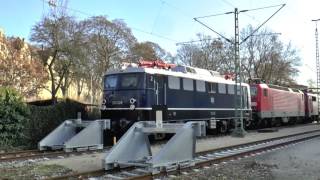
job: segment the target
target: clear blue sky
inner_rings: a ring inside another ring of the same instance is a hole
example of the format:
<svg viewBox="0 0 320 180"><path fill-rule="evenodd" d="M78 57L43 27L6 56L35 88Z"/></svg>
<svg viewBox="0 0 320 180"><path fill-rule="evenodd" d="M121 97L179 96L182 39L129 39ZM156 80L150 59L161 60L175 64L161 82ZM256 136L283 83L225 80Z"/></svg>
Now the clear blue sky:
<svg viewBox="0 0 320 180"><path fill-rule="evenodd" d="M217 38L217 36L199 24L193 21L193 17L227 12L233 10L236 6L240 9L249 9L286 3L286 6L264 26L283 34L279 37L286 42L291 41L294 46L298 49L302 59L302 72L297 80L301 83L305 83L306 79L315 79L315 68L314 31L315 25L311 23L311 19L320 18L320 0L314 0L303 1L299 0L134 0L68 0L68 13L82 19L92 15L105 15L111 19L123 19L132 30L139 41L152 41L157 43L166 50L175 54L177 48L176 43L195 39L196 33L205 33ZM6 35L23 37L28 40L31 29L42 17L48 13L49 7L47 1L37 0L12 0L3 2L0 8L0 27L5 30ZM219 32L228 37L233 36L234 24L232 15L226 15L204 19L205 22ZM246 12L239 15L240 28L244 27L249 24L258 25L273 13L277 8L264 9L266 10ZM156 35L158 35L166 38L161 38Z"/></svg>

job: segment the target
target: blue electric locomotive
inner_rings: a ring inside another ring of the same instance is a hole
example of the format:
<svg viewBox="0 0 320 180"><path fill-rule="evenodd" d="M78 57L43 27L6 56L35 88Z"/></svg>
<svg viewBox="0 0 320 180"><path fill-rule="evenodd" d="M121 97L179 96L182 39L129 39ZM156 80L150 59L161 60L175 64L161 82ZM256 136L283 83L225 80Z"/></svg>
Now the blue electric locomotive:
<svg viewBox="0 0 320 180"><path fill-rule="evenodd" d="M150 64L130 65L120 70L108 72L104 78L104 90L102 108L101 114L103 118L111 119L111 131L117 135L122 135L135 121L156 120L156 111L161 110L161 115L164 122L175 122L198 121L196 120L207 121L207 130L216 130L223 133L227 131L232 126L235 115L235 107L234 103L235 89L235 82L222 76L217 72L192 67L167 65L158 61ZM242 83L243 97L243 110L244 120L248 125L251 120L251 112L250 89L248 84Z"/></svg>

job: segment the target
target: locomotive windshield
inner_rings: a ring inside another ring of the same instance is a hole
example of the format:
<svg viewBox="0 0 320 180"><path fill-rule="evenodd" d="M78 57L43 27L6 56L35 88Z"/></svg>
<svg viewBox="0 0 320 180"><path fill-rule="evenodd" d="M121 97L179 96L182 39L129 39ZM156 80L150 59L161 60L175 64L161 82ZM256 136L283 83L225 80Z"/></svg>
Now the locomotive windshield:
<svg viewBox="0 0 320 180"><path fill-rule="evenodd" d="M126 74L119 74L109 75L105 77L104 86L104 87L106 90L115 89L138 89L143 88L144 77L142 73L130 73Z"/></svg>
<svg viewBox="0 0 320 180"><path fill-rule="evenodd" d="M255 86L251 86L250 89L251 96L256 96L257 94L257 88Z"/></svg>

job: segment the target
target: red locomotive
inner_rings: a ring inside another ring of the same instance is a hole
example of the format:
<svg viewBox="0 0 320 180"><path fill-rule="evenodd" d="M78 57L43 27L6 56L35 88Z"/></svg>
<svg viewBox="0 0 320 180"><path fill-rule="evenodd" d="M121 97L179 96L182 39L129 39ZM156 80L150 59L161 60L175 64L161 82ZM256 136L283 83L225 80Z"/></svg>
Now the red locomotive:
<svg viewBox="0 0 320 180"><path fill-rule="evenodd" d="M297 89L266 84L259 79L255 79L250 81L251 97L251 104L254 122L254 127L267 127L276 126L288 123L292 124L296 123L309 122L317 119L318 115L318 103L316 95L301 91Z"/></svg>

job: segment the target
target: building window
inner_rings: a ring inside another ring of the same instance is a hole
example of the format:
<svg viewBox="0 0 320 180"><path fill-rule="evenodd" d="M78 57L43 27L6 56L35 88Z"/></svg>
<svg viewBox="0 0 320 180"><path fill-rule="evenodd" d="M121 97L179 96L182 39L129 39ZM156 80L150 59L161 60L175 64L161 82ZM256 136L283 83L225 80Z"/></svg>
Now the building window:
<svg viewBox="0 0 320 180"><path fill-rule="evenodd" d="M198 81L197 79L196 84L196 90L200 92L205 92L206 88L205 90L205 82L203 81Z"/></svg>
<svg viewBox="0 0 320 180"><path fill-rule="evenodd" d="M234 85L230 84L228 84L228 94L235 94L234 87L235 89Z"/></svg>
<svg viewBox="0 0 320 180"><path fill-rule="evenodd" d="M183 88L184 90L193 91L193 81L194 80L190 79L183 78Z"/></svg>
<svg viewBox="0 0 320 180"><path fill-rule="evenodd" d="M168 76L168 85L170 89L180 89L180 78L171 76Z"/></svg>
<svg viewBox="0 0 320 180"><path fill-rule="evenodd" d="M226 94L226 84L218 84L218 92L222 94Z"/></svg>

